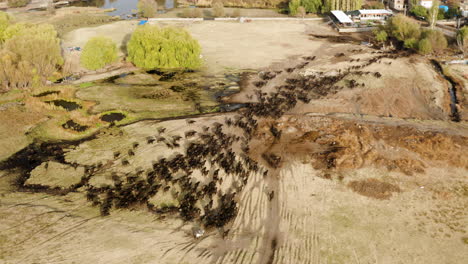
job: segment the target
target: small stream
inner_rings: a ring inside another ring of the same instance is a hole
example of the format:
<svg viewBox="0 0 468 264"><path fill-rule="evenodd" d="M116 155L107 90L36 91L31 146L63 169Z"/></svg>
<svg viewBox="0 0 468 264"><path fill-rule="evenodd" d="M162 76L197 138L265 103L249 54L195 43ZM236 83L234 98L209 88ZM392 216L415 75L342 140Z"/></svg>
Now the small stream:
<svg viewBox="0 0 468 264"><path fill-rule="evenodd" d="M457 91L458 83L451 78L451 77L444 74L441 66L439 62L435 60L431 60L431 62L434 66L436 70L442 77L448 81L449 85L449 90L448 90L450 98L450 119L455 122L459 122L461 120L459 111L458 110L457 106L458 102L457 95Z"/></svg>

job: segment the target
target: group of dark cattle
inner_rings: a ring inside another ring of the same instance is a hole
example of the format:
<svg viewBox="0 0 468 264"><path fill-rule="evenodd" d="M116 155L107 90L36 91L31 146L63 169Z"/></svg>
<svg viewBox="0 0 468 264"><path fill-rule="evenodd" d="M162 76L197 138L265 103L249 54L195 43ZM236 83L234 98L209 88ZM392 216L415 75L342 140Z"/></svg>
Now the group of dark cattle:
<svg viewBox="0 0 468 264"><path fill-rule="evenodd" d="M145 206L156 213L178 211L184 220L199 220L207 227L222 227L237 215L237 196L245 186L251 173L256 172L267 176L268 171L255 160L249 157L251 140L258 126L258 121L263 118L277 119L296 106L298 102L308 103L311 99L319 98L338 91L337 83L352 74L372 74L358 70L384 58L393 58L391 54L382 54L358 66L353 66L332 76L324 75L298 76L287 78L283 84L275 87L273 92L265 93L261 89L284 71L261 72L252 84L257 87L255 94L257 101L238 111L237 115L225 119L223 124L217 122L203 128L199 131L191 130L184 133L185 141L181 142L182 135L168 135L165 128L159 128L156 136L146 138L146 144L164 144L171 149L185 149L185 154L174 152L171 158L163 158L154 162L152 168L146 171L140 169L124 175L112 174L113 184L102 187L91 186L88 181L103 165L86 167L86 175L78 187L85 187L87 199L95 206L100 206L102 215L109 215L111 208L130 208ZM159 192L172 191L179 201L179 206L160 208L151 203L151 199ZM140 144L135 142L127 152L127 159L119 152L114 152L114 160L120 159L123 166L131 164L128 158L137 154ZM273 153L264 153L260 156L268 167L278 168L282 158ZM304 57L302 62L295 67L285 69L289 76L298 69L302 69L316 58L315 57ZM191 176L196 169L205 177L209 177L208 184L202 184ZM222 129L231 127L242 130L241 136L225 133ZM281 131L271 125L270 132L278 141L281 137ZM233 180L230 187L221 189L223 179L230 176ZM180 191L170 189L178 184ZM192 120L187 120L188 126L196 122ZM197 202L201 203L204 212L197 206ZM376 77L381 77L380 73L371 73ZM218 206L212 206L215 200ZM275 194L269 193L270 198Z"/></svg>

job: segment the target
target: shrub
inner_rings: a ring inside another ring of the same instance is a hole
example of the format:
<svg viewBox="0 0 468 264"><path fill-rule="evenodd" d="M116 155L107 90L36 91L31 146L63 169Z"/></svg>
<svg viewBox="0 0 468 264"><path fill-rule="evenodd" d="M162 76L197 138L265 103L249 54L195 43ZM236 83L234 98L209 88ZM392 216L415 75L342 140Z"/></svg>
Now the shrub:
<svg viewBox="0 0 468 264"><path fill-rule="evenodd" d="M19 23L8 27L3 34L6 35L5 42L1 51L0 64L4 70L0 74L0 79L4 88L18 87L19 88L29 87L35 84L45 83L46 80L56 72L58 67L63 64L63 59L61 53L60 41L55 30L52 25L46 24L31 24Z"/></svg>
<svg viewBox="0 0 468 264"><path fill-rule="evenodd" d="M95 70L100 69L109 64L116 61L117 57L117 46L110 38L98 36L90 39L85 46L81 55L80 60L82 66L90 70Z"/></svg>
<svg viewBox="0 0 468 264"><path fill-rule="evenodd" d="M387 41L388 36L386 32L387 31L381 30L378 30L374 31L376 41L380 42L382 43Z"/></svg>
<svg viewBox="0 0 468 264"><path fill-rule="evenodd" d="M152 17L156 16L157 10L157 2L154 0L139 0L137 6L139 14L144 17Z"/></svg>
<svg viewBox="0 0 468 264"><path fill-rule="evenodd" d="M8 0L8 7L14 8L23 7L27 5L28 3L29 5L30 0Z"/></svg>
<svg viewBox="0 0 468 264"><path fill-rule="evenodd" d="M232 17L241 17L241 10L237 8L238 9L234 9L232 13Z"/></svg>
<svg viewBox="0 0 468 264"><path fill-rule="evenodd" d="M424 30L421 36L422 39L427 39L430 43L433 51L437 53L439 53L443 51L447 46L447 41L445 37L441 31L437 30Z"/></svg>
<svg viewBox="0 0 468 264"><path fill-rule="evenodd" d="M403 44L404 44L404 47L408 49L416 49L418 46L418 39L414 38L408 38L410 39L406 39Z"/></svg>
<svg viewBox="0 0 468 264"><path fill-rule="evenodd" d="M426 8L420 5L418 5L411 8L410 13L411 13L416 16L421 17L427 18L428 16L428 12Z"/></svg>
<svg viewBox="0 0 468 264"><path fill-rule="evenodd" d="M465 26L463 27L457 31L456 39L457 45L459 49L464 55L467 53L468 53L468 26Z"/></svg>
<svg viewBox="0 0 468 264"><path fill-rule="evenodd" d="M415 40L419 39L420 33L420 25L407 17L403 15L399 14L389 19L389 20L386 26L390 34L398 40L405 42L405 47L407 42L412 44Z"/></svg>
<svg viewBox="0 0 468 264"><path fill-rule="evenodd" d="M294 16L297 14L297 11L300 6L301 3L300 0L291 0L289 3L289 13Z"/></svg>
<svg viewBox="0 0 468 264"><path fill-rule="evenodd" d="M197 69L201 64L200 55L201 49L197 41L192 38L186 30L179 28L174 28L170 27L162 28L151 25L146 25L136 29L128 43L127 49L128 51L128 59L137 66L146 70L159 69Z"/></svg>
<svg viewBox="0 0 468 264"><path fill-rule="evenodd" d="M0 43L4 42L3 41L3 34L4 32L10 24L11 22L11 18L8 13L0 11Z"/></svg>
<svg viewBox="0 0 468 264"><path fill-rule="evenodd" d="M419 53L425 55L431 53L432 53L432 46L429 40L427 39L423 39L419 42L418 46L418 49Z"/></svg>
<svg viewBox="0 0 468 264"><path fill-rule="evenodd" d="M203 17L202 11L198 8L185 8L182 12L181 16L185 18L199 18Z"/></svg>
<svg viewBox="0 0 468 264"><path fill-rule="evenodd" d="M216 17L224 17L225 15L224 5L223 5L222 1L215 1L212 7L213 11L213 15Z"/></svg>
<svg viewBox="0 0 468 264"><path fill-rule="evenodd" d="M300 6L297 10L297 12L296 16L304 18L306 14L306 11L304 7Z"/></svg>

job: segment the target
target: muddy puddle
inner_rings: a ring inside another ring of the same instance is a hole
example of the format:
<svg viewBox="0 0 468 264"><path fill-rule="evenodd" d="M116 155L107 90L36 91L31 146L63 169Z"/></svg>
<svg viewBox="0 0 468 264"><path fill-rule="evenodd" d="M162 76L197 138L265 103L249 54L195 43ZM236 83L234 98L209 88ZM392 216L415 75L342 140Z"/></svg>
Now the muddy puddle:
<svg viewBox="0 0 468 264"><path fill-rule="evenodd" d="M61 92L59 91L47 91L40 93L36 95L32 95L35 97L43 97L54 94L58 94Z"/></svg>
<svg viewBox="0 0 468 264"><path fill-rule="evenodd" d="M86 131L89 127L84 125L81 125L72 120L68 120L66 123L62 124L62 128L72 130L78 132L82 132Z"/></svg>
<svg viewBox="0 0 468 264"><path fill-rule="evenodd" d="M111 123L120 121L127 117L125 115L121 113L108 113L110 114L105 114L100 118L102 121Z"/></svg>
<svg viewBox="0 0 468 264"><path fill-rule="evenodd" d="M45 102L56 106L61 107L68 111L72 111L74 110L81 109L82 107L81 105L75 102L68 101L64 100L53 100L51 101L47 101Z"/></svg>

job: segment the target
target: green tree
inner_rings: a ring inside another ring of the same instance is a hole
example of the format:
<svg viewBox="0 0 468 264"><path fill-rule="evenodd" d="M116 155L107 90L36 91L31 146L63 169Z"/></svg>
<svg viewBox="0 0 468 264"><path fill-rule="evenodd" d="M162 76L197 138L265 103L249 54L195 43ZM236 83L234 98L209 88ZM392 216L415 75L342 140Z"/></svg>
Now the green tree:
<svg viewBox="0 0 468 264"><path fill-rule="evenodd" d="M417 6L412 7L410 11L410 13L411 13L416 16L421 17L427 18L428 14L428 12L426 8L420 5L415 5Z"/></svg>
<svg viewBox="0 0 468 264"><path fill-rule="evenodd" d="M422 40L426 39L430 42L432 49L433 52L439 53L446 49L447 47L447 41L444 35L441 31L437 30L426 30L422 32L421 37Z"/></svg>
<svg viewBox="0 0 468 264"><path fill-rule="evenodd" d="M155 17L157 12L157 2L154 0L139 0L137 6L139 14L143 17L149 17L147 18L154 17Z"/></svg>
<svg viewBox="0 0 468 264"><path fill-rule="evenodd" d="M127 49L128 51L128 59L137 66L146 70L159 69L195 69L202 65L200 57L201 50L200 46L196 40L192 38L186 30L179 28L167 27L163 28L153 25L145 25L136 29L128 43Z"/></svg>
<svg viewBox="0 0 468 264"><path fill-rule="evenodd" d="M432 53L432 46L429 40L427 39L422 39L418 44L418 52L421 54L426 55Z"/></svg>
<svg viewBox="0 0 468 264"><path fill-rule="evenodd" d="M457 46L465 57L468 52L468 26L465 26L460 29L457 32L456 38Z"/></svg>
<svg viewBox="0 0 468 264"><path fill-rule="evenodd" d="M57 33L52 25L46 24L24 24L15 24L8 27L3 34L7 36L2 48L0 60L0 66L5 67L11 67L11 69L4 69L0 76L0 80L3 87L17 87L22 88L31 86L40 83L44 84L47 79L52 76L63 63L63 59L61 55L60 39L57 37Z"/></svg>
<svg viewBox="0 0 468 264"><path fill-rule="evenodd" d="M362 0L324 0L323 9L322 7L322 12L325 12L333 10L339 10L348 11L360 9L362 6Z"/></svg>
<svg viewBox="0 0 468 264"><path fill-rule="evenodd" d="M109 64L117 60L117 47L115 43L111 39L107 37L98 36L90 39L86 44L81 55L80 60L82 66L90 70L95 70L100 69Z"/></svg>
<svg viewBox="0 0 468 264"><path fill-rule="evenodd" d="M416 43L420 36L421 31L420 30L420 25L409 18L403 15L399 14L389 19L387 23L386 27L391 36L395 37L397 40L405 42L408 46L412 47L416 39Z"/></svg>
<svg viewBox="0 0 468 264"><path fill-rule="evenodd" d="M299 0L291 0L289 3L289 13L294 16L297 14L298 9L301 5L301 1Z"/></svg>
<svg viewBox="0 0 468 264"><path fill-rule="evenodd" d="M436 23L438 19L439 11L439 6L440 2L438 0L434 0L431 7L428 12L427 21L429 22L431 29L434 29Z"/></svg>
<svg viewBox="0 0 468 264"><path fill-rule="evenodd" d="M309 13L320 13L322 8L323 4L322 0L301 0L300 2L302 7L304 7L306 12Z"/></svg>
<svg viewBox="0 0 468 264"><path fill-rule="evenodd" d="M387 41L388 36L386 32L387 31L381 30L377 30L374 32L376 41L381 42L379 43L383 43Z"/></svg>

